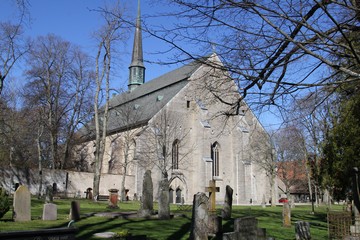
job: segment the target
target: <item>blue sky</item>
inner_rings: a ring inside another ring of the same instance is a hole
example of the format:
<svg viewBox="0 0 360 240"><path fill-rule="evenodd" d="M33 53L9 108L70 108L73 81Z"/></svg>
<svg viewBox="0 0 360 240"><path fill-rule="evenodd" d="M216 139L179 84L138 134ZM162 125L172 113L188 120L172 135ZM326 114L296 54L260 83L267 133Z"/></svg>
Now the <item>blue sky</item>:
<svg viewBox="0 0 360 240"><path fill-rule="evenodd" d="M96 51L96 42L92 37L93 32L97 30L102 24L101 16L95 10L107 3L110 4L115 1L108 0L28 0L31 4L29 8L31 20L26 29L26 35L34 38L52 33L74 44L81 46L84 51L94 56ZM115 66L118 70L112 83L113 88L126 88L128 76L128 67L130 63L131 53L133 41L133 32L131 32L128 40L125 46L121 46L121 54L118 58L119 60ZM157 50L166 48L165 44L159 40L148 36L143 32L143 39L144 59L151 62L159 60L165 61L170 55L158 55L154 54ZM141 12L143 16L150 15L159 15L156 13L170 10L167 6L156 4L156 0L141 0ZM1 0L0 5L0 21L13 20L16 13L16 9L15 0ZM146 63L146 82L179 66L161 66L154 64ZM121 3L125 10L125 14L135 21L137 9L137 0L122 0ZM273 115L265 114L261 114L261 122L267 127L274 123L278 124ZM147 24L154 25L167 23L171 20L162 18L148 18ZM13 77L22 80L21 71L13 71Z"/></svg>

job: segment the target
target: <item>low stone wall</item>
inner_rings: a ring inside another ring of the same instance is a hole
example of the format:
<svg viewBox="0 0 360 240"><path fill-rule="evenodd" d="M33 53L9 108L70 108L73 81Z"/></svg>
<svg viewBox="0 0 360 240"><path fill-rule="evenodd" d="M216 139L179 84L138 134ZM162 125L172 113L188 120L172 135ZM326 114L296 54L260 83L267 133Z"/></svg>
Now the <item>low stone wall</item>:
<svg viewBox="0 0 360 240"><path fill-rule="evenodd" d="M60 197L83 198L87 195L85 192L87 188L93 188L93 180L94 174L92 173L61 170L43 169L42 174L42 194L45 193L46 186L52 186L56 185L57 192ZM39 191L40 177L38 170L28 169L24 170L13 168L8 168L6 169L0 169L0 186L7 190L10 194L14 193L15 185L17 183L27 186L32 195L37 195ZM100 195L109 195L108 189L117 189L121 188L122 175L110 174L102 174L100 182ZM135 190L128 186L134 186L135 176L126 176L125 183L125 188L129 189L128 195L131 200Z"/></svg>

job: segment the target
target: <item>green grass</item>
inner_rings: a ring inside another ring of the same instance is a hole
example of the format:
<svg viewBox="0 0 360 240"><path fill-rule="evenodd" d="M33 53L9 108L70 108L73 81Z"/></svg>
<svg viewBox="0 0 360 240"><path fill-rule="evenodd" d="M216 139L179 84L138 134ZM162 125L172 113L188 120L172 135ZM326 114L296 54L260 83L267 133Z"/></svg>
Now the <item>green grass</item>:
<svg viewBox="0 0 360 240"><path fill-rule="evenodd" d="M107 202L92 202L88 200L79 200L82 219L74 224L79 230L77 235L77 239L93 239L93 233L109 231L116 232L128 231L133 235L146 235L151 239L188 239L191 220L191 211L179 211L175 205L170 206L173 214L182 215L169 220L145 219L128 219L112 218L92 216L88 213L105 212L130 211L137 211L140 203L136 202L119 203L120 209L107 209ZM223 221L223 229L227 232L233 230L233 219L238 217L253 216L257 218L259 223L259 227L267 229L267 235L273 237L277 240L295 239L294 223L299 220L310 222L312 239L327 239L327 228L326 217L327 211L326 207L322 207L316 208L315 214L310 214L311 206L297 206L292 209L292 227L282 227L282 207L269 207L265 208L254 206L233 206L232 220L227 221ZM41 221L43 201L32 199L32 221L26 222L13 222L11 218L11 210L0 220L0 231L30 230L51 228L66 227L69 221L68 218L71 200L55 200L54 202L58 207L58 221ZM221 206L218 206L217 210L220 215ZM343 206L336 206L334 207L339 209Z"/></svg>

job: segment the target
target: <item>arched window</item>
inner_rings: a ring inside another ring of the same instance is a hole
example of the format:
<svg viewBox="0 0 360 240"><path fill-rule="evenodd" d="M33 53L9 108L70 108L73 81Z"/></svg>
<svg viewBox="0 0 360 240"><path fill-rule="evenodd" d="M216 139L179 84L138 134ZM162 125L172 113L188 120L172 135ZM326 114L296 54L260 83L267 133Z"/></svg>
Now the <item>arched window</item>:
<svg viewBox="0 0 360 240"><path fill-rule="evenodd" d="M220 147L218 143L219 142L215 142L215 143L211 145L211 157L213 162L212 169L213 176L219 176L219 162L220 164L219 157L219 153Z"/></svg>
<svg viewBox="0 0 360 240"><path fill-rule="evenodd" d="M179 167L179 140L175 140L173 143L172 148L172 169L178 169Z"/></svg>

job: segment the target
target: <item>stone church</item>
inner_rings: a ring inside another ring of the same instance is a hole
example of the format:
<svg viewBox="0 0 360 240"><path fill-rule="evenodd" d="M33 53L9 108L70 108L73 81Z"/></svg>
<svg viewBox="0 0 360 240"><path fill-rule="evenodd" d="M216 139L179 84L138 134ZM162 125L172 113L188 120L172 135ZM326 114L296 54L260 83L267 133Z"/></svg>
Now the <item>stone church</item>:
<svg viewBox="0 0 360 240"><path fill-rule="evenodd" d="M221 203L224 199L226 184L234 189L233 204L260 204L265 199L267 203L270 198L270 181L262 164L269 160L270 140L265 130L246 103L242 102L239 115L230 116L226 113L231 107L218 99L234 102L239 98L238 88L224 68L216 53L196 60L145 83L145 68L143 58L140 13L139 5L131 63L129 69L128 91L113 97L110 101L107 142L101 173L119 175L118 182L123 181L129 199L141 197L144 173L147 169L151 169L154 188L154 199L158 193L159 181L163 178L168 178L170 203L191 203L196 192L204 192L210 180L215 180L220 192L216 194L217 201ZM77 156L92 166L94 147L91 137L93 133L90 123L81 133L83 137L89 137ZM100 192L106 194L111 184L105 185L100 185Z"/></svg>

